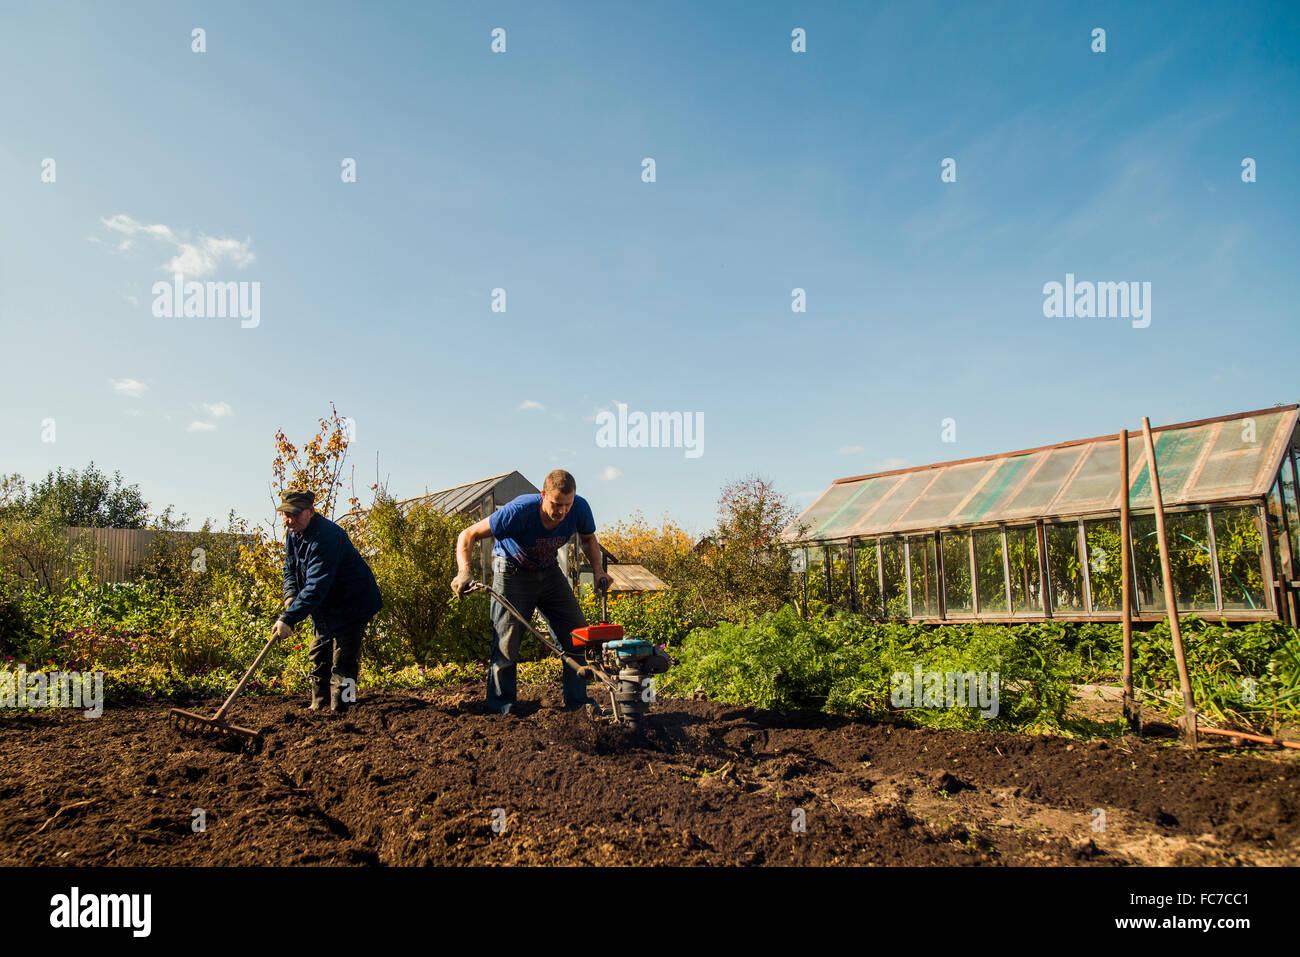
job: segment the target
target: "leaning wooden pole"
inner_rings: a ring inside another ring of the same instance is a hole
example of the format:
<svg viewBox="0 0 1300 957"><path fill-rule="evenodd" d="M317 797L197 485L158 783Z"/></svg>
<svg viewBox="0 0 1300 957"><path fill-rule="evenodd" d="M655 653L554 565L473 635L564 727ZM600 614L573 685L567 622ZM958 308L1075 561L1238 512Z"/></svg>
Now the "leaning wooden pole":
<svg viewBox="0 0 1300 957"><path fill-rule="evenodd" d="M1135 700L1132 667L1132 599L1131 544L1129 502L1130 473L1129 458L1129 434L1126 429L1119 432L1120 450L1121 522L1120 536L1122 585L1123 669L1123 713L1131 731L1141 734L1141 721L1140 710Z"/></svg>
<svg viewBox="0 0 1300 957"><path fill-rule="evenodd" d="M1196 714L1181 637L1180 625L1177 612L1163 510L1163 505L1150 427L1149 418L1143 416L1143 428L1146 457L1151 484L1166 604L1184 708L1184 715L1181 723L1184 743L1193 749L1197 748Z"/></svg>

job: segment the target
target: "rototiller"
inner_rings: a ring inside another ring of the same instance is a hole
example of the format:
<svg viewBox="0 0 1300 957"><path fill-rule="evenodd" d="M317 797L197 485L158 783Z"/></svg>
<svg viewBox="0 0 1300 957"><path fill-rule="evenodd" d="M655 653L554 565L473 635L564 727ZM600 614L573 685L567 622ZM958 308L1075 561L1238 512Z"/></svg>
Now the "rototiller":
<svg viewBox="0 0 1300 957"><path fill-rule="evenodd" d="M468 591L487 591L542 644L560 657L565 667L572 668L581 678L594 678L603 684L610 693L612 721L625 723L630 730L637 730L654 699L653 676L668 671L671 660L648 640L624 636L623 626L608 623L608 591L601 589L601 623L573 630L572 638L575 651L582 659L570 655L538 632L501 593L482 583L471 582Z"/></svg>

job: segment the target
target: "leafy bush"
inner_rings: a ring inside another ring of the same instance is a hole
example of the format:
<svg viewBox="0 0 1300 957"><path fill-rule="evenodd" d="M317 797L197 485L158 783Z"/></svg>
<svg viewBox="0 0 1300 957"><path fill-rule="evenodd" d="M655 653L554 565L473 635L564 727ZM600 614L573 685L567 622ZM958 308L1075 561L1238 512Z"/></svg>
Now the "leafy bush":
<svg viewBox="0 0 1300 957"><path fill-rule="evenodd" d="M1034 625L1011 628L991 625L927 626L875 622L853 614L805 621L789 606L744 625L724 624L690 633L678 653L680 664L666 675L661 686L666 695L689 693L700 688L713 699L779 709L814 708L845 714L894 712L892 697L895 674L912 675L918 665L923 672L984 672L999 675L998 715L982 719L978 707L906 709L902 716L915 723L938 727L997 729L1061 728L1070 698L1070 655L1059 631Z"/></svg>
<svg viewBox="0 0 1300 957"><path fill-rule="evenodd" d="M692 623L684 618L681 608L683 595L675 590L667 592L628 593L611 596L608 602L609 623L622 625L627 636L647 639L659 645L676 646L691 631ZM581 586L578 590L579 603L590 624L600 622L601 610L599 596L591 586Z"/></svg>
<svg viewBox="0 0 1300 957"><path fill-rule="evenodd" d="M487 600L482 592L455 600L449 586L457 571L455 548L458 534L473 521L465 516L450 516L421 502L404 510L388 496L380 495L370 510L349 523L349 532L369 563L379 585L385 606L376 618L366 654L378 668L411 662L425 666L435 663L481 660L489 648Z"/></svg>
<svg viewBox="0 0 1300 957"><path fill-rule="evenodd" d="M1215 722L1245 729L1269 730L1274 705L1282 717L1300 716L1300 632L1277 621L1256 622L1234 628L1222 623L1216 625L1192 615L1179 621L1193 697L1198 712ZM1134 634L1134 673L1136 686L1151 693L1147 706L1161 707L1174 717L1182 714L1182 701L1169 623L1163 621L1146 634Z"/></svg>

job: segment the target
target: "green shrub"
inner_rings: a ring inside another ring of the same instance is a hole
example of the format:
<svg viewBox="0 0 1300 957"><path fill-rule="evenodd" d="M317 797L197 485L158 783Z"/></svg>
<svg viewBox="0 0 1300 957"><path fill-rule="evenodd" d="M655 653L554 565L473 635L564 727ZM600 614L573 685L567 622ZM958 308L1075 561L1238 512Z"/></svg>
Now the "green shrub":
<svg viewBox="0 0 1300 957"><path fill-rule="evenodd" d="M1213 722L1246 729L1270 730L1274 706L1281 718L1300 716L1300 632L1277 621L1256 622L1235 628L1190 616L1179 620L1193 698L1198 712ZM1171 633L1167 622L1162 622L1146 634L1134 634L1134 674L1136 687L1151 693L1144 703L1175 717L1182 715L1182 702Z"/></svg>
<svg viewBox="0 0 1300 957"><path fill-rule="evenodd" d="M460 532L473 522L467 517L448 515L422 503L403 509L393 499L380 495L371 509L348 530L374 572L385 605L376 618L364 654L375 667L482 660L489 648L487 598L482 592L455 600L449 586L457 571L455 545Z"/></svg>
<svg viewBox="0 0 1300 957"><path fill-rule="evenodd" d="M674 589L664 592L624 593L613 595L608 601L609 623L623 625L626 636L643 638L656 644L672 647L680 643L692 628L692 623L685 617L683 606L687 596ZM595 624L601 620L600 600L594 588L580 585L578 592L579 603L589 623Z"/></svg>

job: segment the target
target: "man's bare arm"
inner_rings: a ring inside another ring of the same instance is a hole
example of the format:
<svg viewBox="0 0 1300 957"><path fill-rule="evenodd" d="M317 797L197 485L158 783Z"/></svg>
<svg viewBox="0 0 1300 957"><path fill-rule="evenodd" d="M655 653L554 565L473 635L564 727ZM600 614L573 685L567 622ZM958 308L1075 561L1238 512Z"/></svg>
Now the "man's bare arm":
<svg viewBox="0 0 1300 957"><path fill-rule="evenodd" d="M474 547L482 540L491 536L490 525L490 518L485 518L462 531L458 537L456 553L458 571L465 573L470 570Z"/></svg>
<svg viewBox="0 0 1300 957"><path fill-rule="evenodd" d="M593 571L593 580L599 589L602 579L609 580L603 564L603 555L595 533L589 535L580 534L581 547L587 556Z"/></svg>

